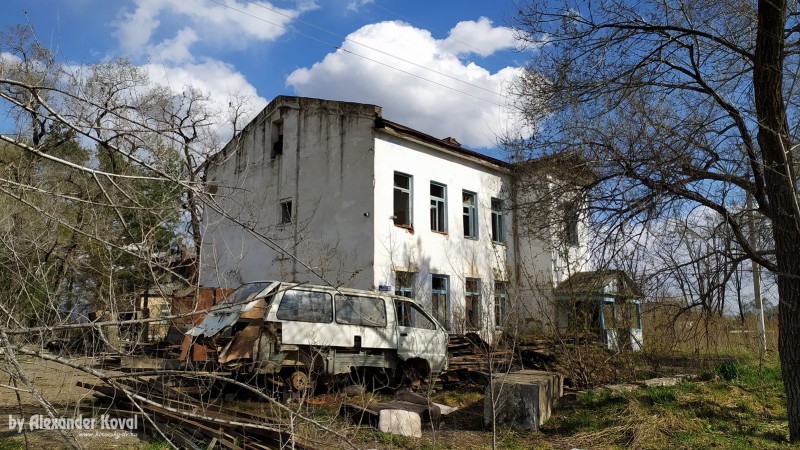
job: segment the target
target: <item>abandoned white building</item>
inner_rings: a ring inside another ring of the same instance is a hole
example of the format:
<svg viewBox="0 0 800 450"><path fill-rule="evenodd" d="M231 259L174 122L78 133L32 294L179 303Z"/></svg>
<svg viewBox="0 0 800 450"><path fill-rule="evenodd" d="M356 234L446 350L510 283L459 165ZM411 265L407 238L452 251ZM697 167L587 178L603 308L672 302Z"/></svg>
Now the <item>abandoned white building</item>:
<svg viewBox="0 0 800 450"><path fill-rule="evenodd" d="M206 286L234 287L245 281L278 280L327 284L386 291L415 298L453 334L476 330L488 338L512 318L535 328L549 329L554 323L553 289L571 273L587 269L586 220L575 213L565 218L565 233L552 233L549 239L535 238L522 231L514 206L518 199L513 187L512 164L464 148L453 138L439 139L382 118L380 106L297 97L278 96L221 151L207 161L206 184L216 203L205 210L200 283Z"/></svg>

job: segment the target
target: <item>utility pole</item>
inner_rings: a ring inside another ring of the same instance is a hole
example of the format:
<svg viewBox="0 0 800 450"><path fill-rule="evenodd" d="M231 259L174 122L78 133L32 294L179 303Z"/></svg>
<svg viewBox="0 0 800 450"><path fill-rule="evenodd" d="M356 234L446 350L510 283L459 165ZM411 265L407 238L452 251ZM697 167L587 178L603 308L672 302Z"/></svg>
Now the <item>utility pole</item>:
<svg viewBox="0 0 800 450"><path fill-rule="evenodd" d="M752 260L753 291L754 289L754 305L757 313L756 324L759 340L759 352L762 356L765 354L767 347L764 317L763 304L761 295L760 274L760 265L756 262ZM755 213L753 209L752 200L749 191L746 195L746 205L748 217L748 222L750 245L754 252L757 251L757 233L755 227Z"/></svg>

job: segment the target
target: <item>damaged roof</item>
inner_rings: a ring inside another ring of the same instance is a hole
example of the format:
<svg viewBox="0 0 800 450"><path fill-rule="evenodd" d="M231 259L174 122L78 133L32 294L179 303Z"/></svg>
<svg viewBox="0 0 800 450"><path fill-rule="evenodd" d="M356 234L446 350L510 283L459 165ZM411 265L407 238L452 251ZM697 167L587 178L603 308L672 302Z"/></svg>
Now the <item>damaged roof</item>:
<svg viewBox="0 0 800 450"><path fill-rule="evenodd" d="M621 270L599 270L595 271L577 272L561 283L555 288L554 292L558 295L591 294L611 295L619 297L630 298L642 298L642 292L630 276L625 272Z"/></svg>

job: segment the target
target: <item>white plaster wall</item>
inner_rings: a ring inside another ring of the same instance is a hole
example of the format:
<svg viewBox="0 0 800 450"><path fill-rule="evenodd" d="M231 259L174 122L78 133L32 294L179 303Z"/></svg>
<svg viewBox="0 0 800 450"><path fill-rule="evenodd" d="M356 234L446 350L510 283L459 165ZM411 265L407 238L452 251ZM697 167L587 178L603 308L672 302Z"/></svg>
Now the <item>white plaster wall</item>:
<svg viewBox="0 0 800 450"><path fill-rule="evenodd" d="M416 272L415 296L428 309L431 303L431 274L449 276L451 332L464 332L465 278L481 278L483 333L494 329L494 316L493 285L495 280L507 280L510 275L508 269L511 241L511 211L504 215L507 246L491 243L491 197L508 200L508 174L497 166L491 167L454 156L388 133L379 132L375 142L375 228L374 235L375 283L394 286L394 274L395 270ZM393 225L393 178L396 171L413 176L413 231ZM430 231L430 185L431 181L446 185L448 233L444 234ZM478 194L479 239L464 238L463 230L462 189Z"/></svg>
<svg viewBox="0 0 800 450"><path fill-rule="evenodd" d="M374 106L371 114L369 106L317 100L278 97L227 148L228 155L208 170L208 182L218 186L216 197L219 207L232 216L231 220L208 208L204 218L204 238L202 254L201 284L226 287L253 280L275 279L368 288L372 287L372 187ZM283 120L284 154L274 159L270 157L272 121ZM281 200L292 200L294 219L289 225L280 225L280 204Z"/></svg>

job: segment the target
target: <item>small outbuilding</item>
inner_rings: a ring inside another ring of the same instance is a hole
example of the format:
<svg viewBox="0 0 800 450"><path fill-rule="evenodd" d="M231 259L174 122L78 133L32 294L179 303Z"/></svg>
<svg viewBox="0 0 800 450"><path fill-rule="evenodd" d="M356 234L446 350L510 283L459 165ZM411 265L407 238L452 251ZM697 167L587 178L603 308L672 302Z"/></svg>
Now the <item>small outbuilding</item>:
<svg viewBox="0 0 800 450"><path fill-rule="evenodd" d="M600 270L575 273L555 288L555 294L558 328L560 332L596 333L609 349L628 349L636 352L642 348L643 340L641 313L641 291L631 277L621 270Z"/></svg>

